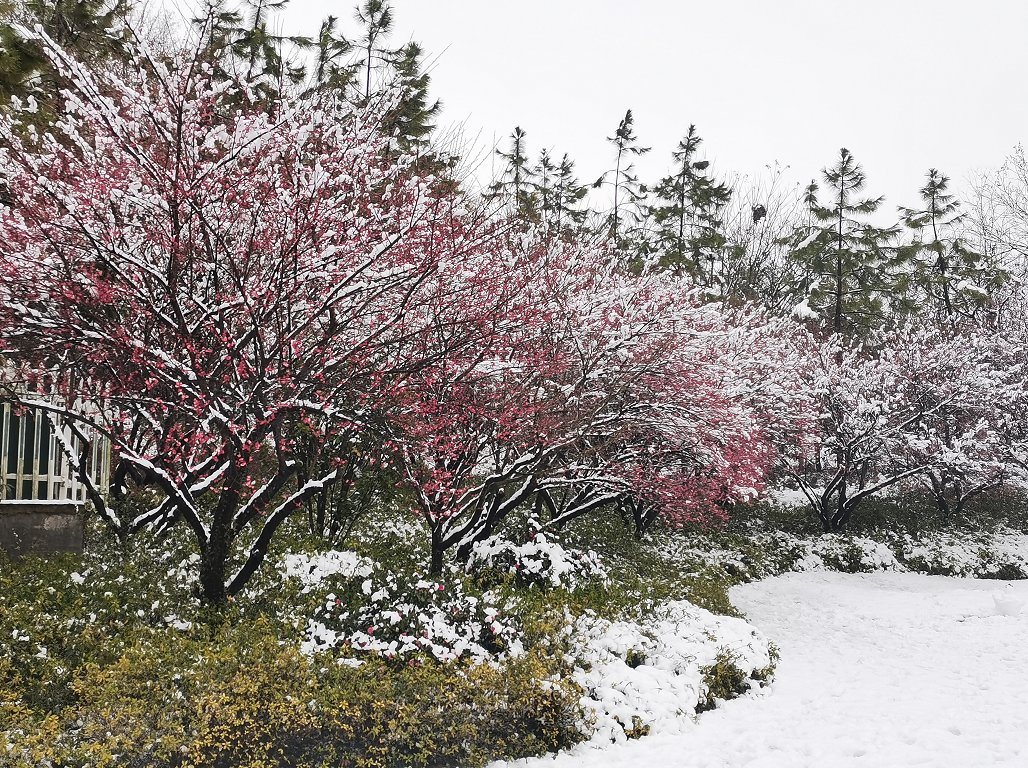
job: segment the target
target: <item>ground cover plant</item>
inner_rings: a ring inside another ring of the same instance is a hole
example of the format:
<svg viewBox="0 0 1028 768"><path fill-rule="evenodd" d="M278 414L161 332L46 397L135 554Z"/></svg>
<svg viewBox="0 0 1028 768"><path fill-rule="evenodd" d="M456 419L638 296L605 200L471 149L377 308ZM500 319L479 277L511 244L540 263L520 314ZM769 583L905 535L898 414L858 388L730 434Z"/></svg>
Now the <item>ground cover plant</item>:
<svg viewBox="0 0 1028 768"><path fill-rule="evenodd" d="M689 603L668 603L669 596L689 594L695 579L684 578L647 547L636 543L615 564L626 577L612 579L598 554L567 549L538 535L521 548L522 556L448 571L442 581L429 581L403 560L371 560L387 537L394 543L404 533L372 526L352 540L358 550L324 552L301 529L286 537L263 581L218 612L194 598L188 537L170 535L141 558L98 532L87 555L3 562L0 630L11 639L0 672L0 726L6 758L13 765L464 765L564 749L584 739L623 740L714 700L720 689L705 695L703 663L715 665L725 646L744 638L749 645L737 667L746 678L769 664L768 644L740 619L723 619ZM612 682L645 663L677 684L671 714L629 686L611 700ZM548 560L525 584L519 565L538 561L542 551ZM719 596L693 599L716 610L728 604L722 587ZM420 529L408 525L406 536L412 546Z"/></svg>

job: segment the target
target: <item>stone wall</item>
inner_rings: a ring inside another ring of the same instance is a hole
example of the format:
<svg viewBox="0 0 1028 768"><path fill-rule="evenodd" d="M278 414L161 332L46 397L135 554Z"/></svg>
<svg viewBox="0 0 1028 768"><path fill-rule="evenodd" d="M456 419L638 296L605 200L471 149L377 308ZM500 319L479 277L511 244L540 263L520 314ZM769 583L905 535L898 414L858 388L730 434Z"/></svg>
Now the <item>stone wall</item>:
<svg viewBox="0 0 1028 768"><path fill-rule="evenodd" d="M2 502L0 506L0 548L11 556L26 554L48 554L62 552L81 553L83 546L83 520L81 507L75 504L59 503L42 503Z"/></svg>

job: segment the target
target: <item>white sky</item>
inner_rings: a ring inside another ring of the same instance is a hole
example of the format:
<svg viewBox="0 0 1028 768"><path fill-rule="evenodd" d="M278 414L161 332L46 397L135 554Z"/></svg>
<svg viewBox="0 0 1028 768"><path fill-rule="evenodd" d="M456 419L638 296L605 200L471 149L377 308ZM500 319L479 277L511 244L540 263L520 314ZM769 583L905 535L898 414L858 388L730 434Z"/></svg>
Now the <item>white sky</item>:
<svg viewBox="0 0 1028 768"><path fill-rule="evenodd" d="M482 156L519 124L527 133L532 156L545 146L575 158L582 180L591 181L610 165L610 148L603 138L613 133L626 108L632 108L641 142L654 149L637 163L644 181L655 181L670 168L670 153L693 121L719 173L751 172L778 160L798 182L810 181L847 146L868 173L867 193L887 195L887 208L915 202L926 169L936 167L952 177L958 189L971 170L996 165L1028 134L1028 44L1028 2L1017 0L860 0L697 0L691 3L668 0L394 0L394 44L415 38L433 59L433 94L444 102L441 127L462 123L466 138L477 138ZM354 0L291 0L283 25L313 33L324 15L335 14L351 32Z"/></svg>

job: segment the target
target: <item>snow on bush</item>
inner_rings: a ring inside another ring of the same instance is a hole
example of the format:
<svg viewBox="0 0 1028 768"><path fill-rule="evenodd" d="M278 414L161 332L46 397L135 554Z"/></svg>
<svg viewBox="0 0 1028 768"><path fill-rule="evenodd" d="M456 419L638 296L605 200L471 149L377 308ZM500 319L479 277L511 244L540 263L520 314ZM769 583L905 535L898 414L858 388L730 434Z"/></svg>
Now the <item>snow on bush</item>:
<svg viewBox="0 0 1028 768"><path fill-rule="evenodd" d="M167 577L170 582L180 587L190 587L195 581L194 569L201 559L199 554L194 552L183 558L176 558L177 561L170 565L167 572Z"/></svg>
<svg viewBox="0 0 1028 768"><path fill-rule="evenodd" d="M318 587L327 592L323 602L307 623L307 638L300 647L306 654L333 650L341 654L340 663L360 664L359 654L375 654L391 660L415 662L416 657L428 655L445 662L468 658L477 663L520 655L523 651L519 623L504 614L496 596L488 592L480 597L466 594L458 581L448 583L388 573L368 559L348 551L331 551L314 555L287 555L284 561L285 573L303 583L303 594Z"/></svg>
<svg viewBox="0 0 1028 768"><path fill-rule="evenodd" d="M991 533L938 534L917 539L907 536L900 537L894 544L901 558L911 570L937 574L983 578L1021 579L1028 578L1028 535L1008 529L1000 529Z"/></svg>
<svg viewBox="0 0 1028 768"><path fill-rule="evenodd" d="M995 532L930 533L915 538L909 535L888 535L881 541L854 535L825 535L812 539L798 539L792 536L788 546L803 554L786 570L838 570L850 572L868 572L885 570L917 572L979 578L1028 579L1028 535L1008 529L1001 529Z"/></svg>
<svg viewBox="0 0 1028 768"><path fill-rule="evenodd" d="M474 545L467 567L470 573L482 573L487 570L516 577L517 583L527 585L540 584L572 591L587 581L594 579L606 579L608 575L598 555L592 551L567 550L559 544L548 540L540 531L524 544L517 545L495 536Z"/></svg>
<svg viewBox="0 0 1028 768"><path fill-rule="evenodd" d="M362 557L351 551L341 550L334 550L312 554L300 553L286 555L283 560L283 571L286 576L297 579L303 586L300 593L306 593L323 583L328 577L337 575L343 578L369 577L373 570L373 564L371 560Z"/></svg>
<svg viewBox="0 0 1028 768"><path fill-rule="evenodd" d="M1005 528L992 532L928 533L919 536L886 534L879 540L852 534L828 534L812 537L801 537L780 531L751 533L741 540L731 543L708 537L694 537L684 545L669 541L660 545L663 554L687 567L699 570L712 567L723 570L732 576L748 580L764 578L788 572L825 570L851 572L906 571L977 578L1028 579L1028 534Z"/></svg>
<svg viewBox="0 0 1028 768"><path fill-rule="evenodd" d="M864 537L851 535L843 536L827 534L805 542L809 553L795 564L793 570L834 570L848 572L860 572L884 570L905 570L893 552L886 544Z"/></svg>
<svg viewBox="0 0 1028 768"><path fill-rule="evenodd" d="M761 676L772 664L771 648L763 635L742 619L715 615L686 601L674 601L661 606L650 616L639 622L606 620L587 613L575 622L573 642L577 663L574 679L587 692L581 703L593 722L593 743L599 745L651 733L680 731L699 708L709 704L704 671L729 656L748 677Z"/></svg>

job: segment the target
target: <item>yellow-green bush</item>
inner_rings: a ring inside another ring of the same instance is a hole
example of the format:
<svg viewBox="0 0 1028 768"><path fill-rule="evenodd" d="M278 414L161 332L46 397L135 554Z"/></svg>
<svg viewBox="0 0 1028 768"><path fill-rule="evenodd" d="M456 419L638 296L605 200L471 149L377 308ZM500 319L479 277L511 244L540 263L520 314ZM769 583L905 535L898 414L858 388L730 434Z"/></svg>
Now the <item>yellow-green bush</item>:
<svg viewBox="0 0 1028 768"><path fill-rule="evenodd" d="M721 649L712 664L700 669L703 679L703 695L697 706L697 712L707 711L716 708L718 700L730 700L748 691L751 686L749 674L738 665L738 656L727 649ZM773 669L759 670L759 674L766 675L767 679L773 676Z"/></svg>
<svg viewBox="0 0 1028 768"><path fill-rule="evenodd" d="M112 665L85 664L70 685L76 703L49 714L15 704L11 693L0 693L5 715L0 727L13 746L7 757L16 766L163 766L179 768L275 768L310 766L412 766L480 765L492 759L537 754L569 746L581 738L577 728L579 690L567 682L554 683L555 662L533 652L498 669L488 665L417 663L401 670L370 660L355 668L324 657L307 658L290 643L279 642L270 623L260 620L212 630L203 627L183 634L161 630L141 639Z"/></svg>

